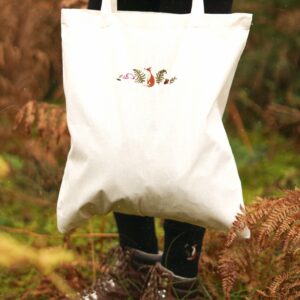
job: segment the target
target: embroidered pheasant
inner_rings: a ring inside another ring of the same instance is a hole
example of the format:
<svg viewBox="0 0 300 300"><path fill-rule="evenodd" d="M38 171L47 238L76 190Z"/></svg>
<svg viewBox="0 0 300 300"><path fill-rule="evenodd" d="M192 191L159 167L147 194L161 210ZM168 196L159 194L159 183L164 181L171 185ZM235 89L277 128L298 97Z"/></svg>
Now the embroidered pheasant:
<svg viewBox="0 0 300 300"><path fill-rule="evenodd" d="M151 67L147 68L143 68L149 72L149 76L148 74L149 77L147 79L147 86L150 87L154 86L155 82L155 78L152 73L151 71Z"/></svg>

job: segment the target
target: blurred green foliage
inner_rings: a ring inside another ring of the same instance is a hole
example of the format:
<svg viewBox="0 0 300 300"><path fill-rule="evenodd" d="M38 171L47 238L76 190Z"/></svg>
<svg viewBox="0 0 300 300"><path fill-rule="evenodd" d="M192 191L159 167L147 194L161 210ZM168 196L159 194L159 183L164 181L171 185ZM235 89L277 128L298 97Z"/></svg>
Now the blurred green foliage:
<svg viewBox="0 0 300 300"><path fill-rule="evenodd" d="M239 11L253 13L253 22L250 33L245 52L242 57L234 80L232 91L233 97L237 102L242 116L247 128L256 128L257 122L263 122L265 126L270 116L267 112L268 106L275 103L298 109L300 109L300 26L299 20L300 16L300 6L299 1L286 0L267 1L263 0L247 1L235 0L234 13ZM294 128L286 126L288 128L281 128L286 135L291 136L291 132L295 134ZM280 119L280 113L276 116ZM268 130L273 131L271 126ZM299 123L297 133L299 134Z"/></svg>

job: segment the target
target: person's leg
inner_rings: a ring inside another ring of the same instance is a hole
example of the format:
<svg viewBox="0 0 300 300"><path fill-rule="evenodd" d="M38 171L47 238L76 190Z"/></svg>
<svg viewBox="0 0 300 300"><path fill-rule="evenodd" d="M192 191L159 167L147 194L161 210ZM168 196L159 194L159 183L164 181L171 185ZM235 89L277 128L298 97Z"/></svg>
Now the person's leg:
<svg viewBox="0 0 300 300"><path fill-rule="evenodd" d="M198 263L202 247L202 243L205 232L205 228L194 225L188 223L184 223L172 220L166 219L164 222L164 230L165 234L164 243L164 250L162 258L162 265L172 271L177 275L187 277L195 277L198 272Z"/></svg>
<svg viewBox="0 0 300 300"><path fill-rule="evenodd" d="M115 212L114 215L116 222L119 234L119 241L121 246L126 246L144 251L144 252L156 254L158 253L158 245L155 230L154 222L154 218L150 217L146 217L130 215L118 213Z"/></svg>
<svg viewBox="0 0 300 300"><path fill-rule="evenodd" d="M186 223L184 223L166 219L164 222L165 237L164 242L164 251L162 259L162 265L172 271L177 275L187 277L196 277L198 270L198 262L202 247L202 243L205 232L205 228ZM160 0L160 12L166 12L183 14L184 13L191 13L192 0L186 0L182 1L174 0ZM205 13L230 13L231 11L233 0L205 0ZM201 0L193 0L196 1L203 1Z"/></svg>

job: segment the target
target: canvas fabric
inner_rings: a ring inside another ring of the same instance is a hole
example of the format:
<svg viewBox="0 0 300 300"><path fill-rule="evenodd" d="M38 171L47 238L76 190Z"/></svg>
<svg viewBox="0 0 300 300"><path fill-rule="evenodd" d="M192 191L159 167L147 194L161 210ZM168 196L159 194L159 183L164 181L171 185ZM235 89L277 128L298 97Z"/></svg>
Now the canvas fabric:
<svg viewBox="0 0 300 300"><path fill-rule="evenodd" d="M241 182L234 157L222 122L222 118L236 69L247 40L252 20L252 14L244 13L222 14L205 14L202 0L194 0L190 14L179 14L117 10L115 1L103 0L101 10L61 8L61 27L64 89L66 101L67 123L71 138L71 143L58 196L57 211L58 230L63 233L75 228L96 214L105 215L112 211L128 214L166 218L186 222L215 230L228 231L244 203ZM250 238L250 230L246 227L240 236Z"/></svg>

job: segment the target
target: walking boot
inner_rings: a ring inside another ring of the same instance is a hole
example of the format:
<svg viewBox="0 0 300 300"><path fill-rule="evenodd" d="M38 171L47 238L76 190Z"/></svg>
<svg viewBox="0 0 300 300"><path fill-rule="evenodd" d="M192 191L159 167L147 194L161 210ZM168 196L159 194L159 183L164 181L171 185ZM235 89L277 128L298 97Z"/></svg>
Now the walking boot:
<svg viewBox="0 0 300 300"><path fill-rule="evenodd" d="M85 300L117 300L140 299L142 290L150 268L157 262L161 260L161 254L150 254L137 249L126 247L116 246L110 250L103 264L104 269L101 275L93 286L89 290L85 290L80 296L80 299Z"/></svg>
<svg viewBox="0 0 300 300"><path fill-rule="evenodd" d="M208 295L202 286L201 286L199 278L197 277L190 278L178 276L168 269L163 266L158 262L152 267L148 274L148 277L145 283L144 290L140 299L143 300L173 300L178 299L191 300L200 300L209 299L204 295Z"/></svg>

